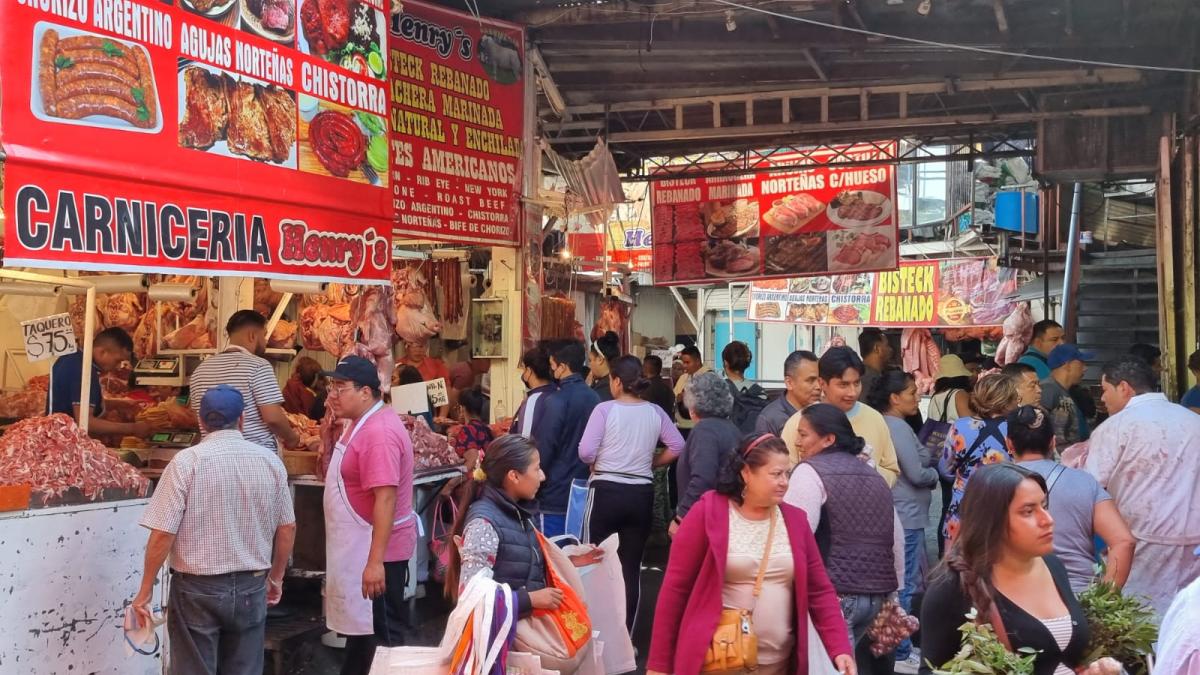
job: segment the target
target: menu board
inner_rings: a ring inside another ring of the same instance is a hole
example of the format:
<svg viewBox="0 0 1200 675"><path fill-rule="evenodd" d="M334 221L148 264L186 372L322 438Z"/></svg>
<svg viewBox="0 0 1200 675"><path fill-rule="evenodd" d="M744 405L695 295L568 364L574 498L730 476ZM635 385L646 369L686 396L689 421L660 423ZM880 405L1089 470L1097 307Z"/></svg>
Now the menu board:
<svg viewBox="0 0 1200 675"><path fill-rule="evenodd" d="M5 265L37 267L273 276L372 283L389 279L391 212L389 162L385 0L65 0L61 2L0 0L5 43L0 53L0 143L7 154L5 190Z"/></svg>
<svg viewBox="0 0 1200 675"><path fill-rule="evenodd" d="M705 283L710 281L895 269L899 257L894 168L892 164L837 166L820 164L838 158L863 158L866 162L880 155L877 145L839 147L805 155L811 167L719 177L658 180L652 185L653 207L652 216L655 284ZM773 159L775 164L792 164L794 156Z"/></svg>
<svg viewBox="0 0 1200 675"><path fill-rule="evenodd" d="M476 17L423 3L404 0L402 13L394 15L390 27L392 175L396 183L392 192L396 234L454 242L516 246L520 243L519 207L525 92L530 83L524 79L525 47L522 27Z"/></svg>
<svg viewBox="0 0 1200 675"><path fill-rule="evenodd" d="M753 321L794 323L810 325L867 325L881 327L932 327L955 328L999 326L1011 314L1016 304L1010 297L1017 287L1015 270L999 267L995 258L959 258L942 260L904 261L893 271L757 281L751 284L749 315Z"/></svg>

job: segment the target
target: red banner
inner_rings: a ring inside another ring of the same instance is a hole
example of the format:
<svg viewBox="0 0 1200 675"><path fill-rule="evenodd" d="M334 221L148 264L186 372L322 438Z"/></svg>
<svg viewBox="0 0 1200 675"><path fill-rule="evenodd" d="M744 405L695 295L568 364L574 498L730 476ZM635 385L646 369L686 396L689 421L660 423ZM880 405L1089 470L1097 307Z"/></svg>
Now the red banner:
<svg viewBox="0 0 1200 675"><path fill-rule="evenodd" d="M403 13L393 16L390 28L391 98L395 227L396 234L471 244L520 245L519 209L525 86L523 65L525 57L524 34L520 26L488 20L413 1L403 1Z"/></svg>
<svg viewBox="0 0 1200 675"><path fill-rule="evenodd" d="M814 164L811 168L720 177L663 180L653 183L654 278L656 284L704 283L720 280L765 278L893 269L899 260L894 165L888 164L840 167L820 164L836 157L870 161L880 155L878 146L865 144L809 153L803 159ZM792 164L798 157L791 155L772 159L779 164Z"/></svg>
<svg viewBox="0 0 1200 675"><path fill-rule="evenodd" d="M390 244L390 204L385 3L381 0L181 0L176 5L148 0L0 1L0 21L6 40L0 55L0 142L7 154L5 184L5 265L37 267L320 278L355 283L383 282L389 278L389 264L379 264L374 252Z"/></svg>

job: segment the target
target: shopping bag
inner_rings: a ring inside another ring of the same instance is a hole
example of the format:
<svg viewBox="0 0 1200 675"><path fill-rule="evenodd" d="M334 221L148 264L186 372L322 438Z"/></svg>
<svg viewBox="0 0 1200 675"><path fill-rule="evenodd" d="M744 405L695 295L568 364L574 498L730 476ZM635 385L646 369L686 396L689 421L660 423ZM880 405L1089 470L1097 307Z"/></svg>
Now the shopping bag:
<svg viewBox="0 0 1200 675"><path fill-rule="evenodd" d="M840 675L840 671L835 667L814 625L810 614L807 623L808 655L808 675Z"/></svg>
<svg viewBox="0 0 1200 675"><path fill-rule="evenodd" d="M586 509L589 496L588 480L584 479L574 479L570 488L565 524L565 533L576 537L578 541L583 541L583 524L586 514Z"/></svg>
<svg viewBox="0 0 1200 675"><path fill-rule="evenodd" d="M562 602L557 610L534 610L532 615L517 622L515 645L517 650L538 654L544 668L558 670L566 674L575 673L587 653L593 630L583 598L582 582L576 569L563 550L552 544L538 532L538 541L546 562L547 587L556 588L563 592Z"/></svg>
<svg viewBox="0 0 1200 675"><path fill-rule="evenodd" d="M589 616L598 641L604 644L601 654L604 675L615 675L636 670L636 657L634 647L626 626L626 610L624 581L617 552L620 536L613 534L598 546L605 552L602 561L579 569ZM588 552L588 546L566 546L563 551L569 556Z"/></svg>
<svg viewBox="0 0 1200 675"><path fill-rule="evenodd" d="M402 673L406 675L449 675L449 667L444 661L440 649L436 647L396 647L378 650L372 664L370 675L398 675Z"/></svg>
<svg viewBox="0 0 1200 675"><path fill-rule="evenodd" d="M952 427L951 423L944 421L929 419L924 422L918 434L918 440L929 452L931 457L940 458L943 452L945 441Z"/></svg>

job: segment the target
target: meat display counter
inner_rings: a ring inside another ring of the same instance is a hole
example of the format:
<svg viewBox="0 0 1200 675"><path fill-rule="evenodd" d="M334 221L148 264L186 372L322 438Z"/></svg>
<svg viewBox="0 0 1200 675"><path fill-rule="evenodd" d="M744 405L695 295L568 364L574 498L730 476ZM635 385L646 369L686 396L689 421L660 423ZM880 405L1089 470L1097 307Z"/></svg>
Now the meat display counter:
<svg viewBox="0 0 1200 675"><path fill-rule="evenodd" d="M315 476L297 476L289 479L293 495L297 520L296 541L288 576L295 578L323 578L325 568L325 531L323 505L324 481ZM418 539L413 557L409 561L408 585L405 592L405 598L416 597L418 585L427 581L430 561L429 543L432 526L432 505L438 494L448 482L464 474L465 470L461 464L416 471L413 482L413 508L417 515Z"/></svg>

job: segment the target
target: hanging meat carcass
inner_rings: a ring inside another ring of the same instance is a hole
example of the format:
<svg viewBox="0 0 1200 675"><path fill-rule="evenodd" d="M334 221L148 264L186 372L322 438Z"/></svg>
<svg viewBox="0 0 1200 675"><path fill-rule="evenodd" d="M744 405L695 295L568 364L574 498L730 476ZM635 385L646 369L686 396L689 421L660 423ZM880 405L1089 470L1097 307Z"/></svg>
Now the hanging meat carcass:
<svg viewBox="0 0 1200 675"><path fill-rule="evenodd" d="M999 343L995 357L996 363L1001 366L1007 365L1018 361L1032 340L1033 323L1028 303L1020 303L1004 322L1003 327L1004 336Z"/></svg>
<svg viewBox="0 0 1200 675"><path fill-rule="evenodd" d="M376 365L381 383L386 386L390 383L394 360L392 356L396 319L393 291L389 286L366 286L352 302L353 328L358 340L354 347L355 353L366 358Z"/></svg>
<svg viewBox="0 0 1200 675"><path fill-rule="evenodd" d="M933 392L934 386L940 367L941 353L933 339L930 330L923 328L905 328L902 333L901 339L902 351L902 363L904 371L910 373L916 381L919 395L929 394Z"/></svg>
<svg viewBox="0 0 1200 675"><path fill-rule="evenodd" d="M107 327L118 327L129 333L135 332L145 312L144 310L143 295L135 293L114 293L103 296L103 301L97 299L97 305Z"/></svg>
<svg viewBox="0 0 1200 675"><path fill-rule="evenodd" d="M254 280L254 309L264 316L269 317L272 315L276 307L282 299L283 294L275 291L271 288L269 280L259 278Z"/></svg>
<svg viewBox="0 0 1200 675"><path fill-rule="evenodd" d="M397 264L393 266L392 276L395 293L395 333L403 340L409 342L421 342L437 334L441 330L441 325L434 313L429 298L426 277L419 266Z"/></svg>

